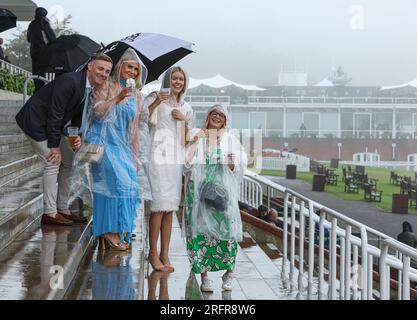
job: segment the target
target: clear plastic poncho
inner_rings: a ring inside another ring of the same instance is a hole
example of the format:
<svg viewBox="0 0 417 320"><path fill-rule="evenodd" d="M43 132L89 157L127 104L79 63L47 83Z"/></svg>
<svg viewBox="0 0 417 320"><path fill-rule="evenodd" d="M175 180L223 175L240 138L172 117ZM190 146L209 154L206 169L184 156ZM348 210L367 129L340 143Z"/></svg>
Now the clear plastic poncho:
<svg viewBox="0 0 417 320"><path fill-rule="evenodd" d="M186 167L190 168L191 172L188 183L189 184L187 197L189 197L191 191L193 199L191 213L188 206L186 206L186 212L188 219L188 224L191 228L191 235L193 238L200 234L208 234L219 240L227 240L242 241L242 223L238 203L240 188L240 184L243 178L247 164L247 156L245 151L238 139L226 130L221 134L215 149L208 146L208 137L198 139L197 146L189 145L187 148L187 158ZM201 197L202 186L208 181L214 182L223 186L227 191L227 209L223 211L218 210L207 204ZM220 111L226 115L226 124L229 119L229 117L226 109L219 105L216 105L209 110L207 116L214 110ZM233 172L229 167L227 156L231 153L235 154L234 168ZM194 129L189 136L193 137L199 130Z"/></svg>
<svg viewBox="0 0 417 320"><path fill-rule="evenodd" d="M167 211L177 211L181 200L182 173L184 161L185 149L185 140L186 130L183 122L174 119L172 112L175 108L187 117L187 130L192 127L193 111L191 107L184 99L188 82L186 73L184 87L177 101L172 93L170 98L161 102L152 112L157 114L157 122L153 124L149 124L150 130L149 169L149 174L152 191L152 200L150 208L152 212ZM162 88L170 88L171 83L171 74L176 71L179 67L174 67L167 70L163 77ZM145 98L144 105L146 109L152 105L157 97L154 91Z"/></svg>
<svg viewBox="0 0 417 320"><path fill-rule="evenodd" d="M122 79L121 72L122 65L120 62L138 62L141 67L140 77L135 78L136 90L136 98L138 105L137 109L139 114L138 123L139 145L139 168L138 175L140 191L142 199L147 200L152 200L151 189L150 187L148 170L150 143L150 135L148 123L149 117L149 112L147 104L143 103L144 99L144 95L140 91L145 83L147 76L147 70L134 50L129 48L125 52L117 65L116 65L112 74L112 79L117 82L119 82L126 87L126 80Z"/></svg>
<svg viewBox="0 0 417 320"><path fill-rule="evenodd" d="M100 88L94 88L90 98L89 108L87 114L87 126L82 139L82 144L102 145L105 149L101 160L97 163L84 162L80 157L80 152L75 153L71 186L71 198L79 197L88 202L92 197L86 197L85 192L87 187L92 192L111 198L140 199L140 186L139 173L141 169L140 152L140 138L139 131L142 97L139 91L146 78L147 71L133 49L127 49L114 68L110 79ZM122 79L121 66L127 62L138 62L141 70L133 85L132 80L127 80L129 84L135 87L128 96L121 100L117 98L126 89L126 79Z"/></svg>

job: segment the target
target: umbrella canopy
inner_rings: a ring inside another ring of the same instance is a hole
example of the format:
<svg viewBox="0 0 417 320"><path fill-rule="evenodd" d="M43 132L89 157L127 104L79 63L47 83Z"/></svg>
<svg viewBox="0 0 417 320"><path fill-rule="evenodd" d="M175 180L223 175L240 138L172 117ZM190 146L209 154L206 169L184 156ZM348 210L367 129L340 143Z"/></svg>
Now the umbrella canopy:
<svg viewBox="0 0 417 320"><path fill-rule="evenodd" d="M102 51L111 57L115 65L121 57L124 51L129 47L134 49L148 70L148 76L146 82L147 83L154 81L164 72L170 67L187 55L193 52L192 47L192 43L176 38L161 34L151 33L138 33L125 38L119 41L115 41L104 48Z"/></svg>
<svg viewBox="0 0 417 320"><path fill-rule="evenodd" d="M75 71L78 67L86 61L102 47L87 36L76 34L71 35L64 35L49 43L44 49L40 63L43 71L59 73Z"/></svg>
<svg viewBox="0 0 417 320"><path fill-rule="evenodd" d="M4 9L0 8L0 32L2 32L10 29L16 27L17 16L13 13L7 9Z"/></svg>

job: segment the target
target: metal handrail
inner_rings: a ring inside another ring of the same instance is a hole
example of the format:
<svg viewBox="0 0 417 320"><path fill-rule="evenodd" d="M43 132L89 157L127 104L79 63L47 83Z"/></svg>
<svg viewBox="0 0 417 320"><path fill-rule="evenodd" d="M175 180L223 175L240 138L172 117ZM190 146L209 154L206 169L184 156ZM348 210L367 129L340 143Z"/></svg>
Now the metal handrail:
<svg viewBox="0 0 417 320"><path fill-rule="evenodd" d="M302 103L307 104L372 104L384 104L388 105L399 104L417 104L417 97L375 97L371 96L365 97L336 97L304 96L306 97L300 96L248 96L248 104L276 104L274 103L298 104Z"/></svg>
<svg viewBox="0 0 417 320"><path fill-rule="evenodd" d="M356 299L358 295L358 288L361 289L361 299L372 299L373 287L374 258L379 259L381 279L380 284L381 299L389 298L390 278L387 269L391 267L397 269L402 278L398 290L399 299L410 299L410 281L417 281L417 270L410 266L410 259L417 260L417 251L386 235L306 197L299 193L275 183L266 178L249 171L245 175L258 182L266 187L269 202L272 189L284 195L283 271L287 260L290 262L290 280L294 274L296 249L295 238L297 233L299 240L298 248L299 264L299 275L298 288L301 293L304 289L302 279L304 275L304 241L308 242L308 256L307 260L308 276L308 293L310 297L313 290L313 279L315 248L314 234L316 224L319 224L319 251L318 290L319 294L323 294L324 282L324 229L330 230L329 263L329 279L330 287L328 295L330 299ZM378 237L381 249L369 243L368 234ZM352 271L355 278L360 276L360 286L352 280ZM359 229L360 238L352 234L352 228ZM296 211L300 212L298 224L298 234L296 230ZM307 238L304 234L307 225L309 232ZM396 254L388 254L389 250L394 250ZM339 288L339 297L337 297L337 284ZM337 222L343 222L343 227ZM339 282L337 279L339 269ZM287 243L290 236L290 244Z"/></svg>
<svg viewBox="0 0 417 320"><path fill-rule="evenodd" d="M43 77L36 75L31 74L30 76L26 78L24 85L23 100L23 104L25 104L27 100L27 88L29 81L34 80L32 79L37 79L42 81L46 84L50 82L51 81Z"/></svg>

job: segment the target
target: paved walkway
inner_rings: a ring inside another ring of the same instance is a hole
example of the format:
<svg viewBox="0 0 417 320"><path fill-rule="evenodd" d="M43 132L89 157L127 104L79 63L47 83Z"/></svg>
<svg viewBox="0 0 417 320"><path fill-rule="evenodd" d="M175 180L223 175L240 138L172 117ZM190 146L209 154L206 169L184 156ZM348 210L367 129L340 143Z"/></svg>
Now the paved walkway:
<svg viewBox="0 0 417 320"><path fill-rule="evenodd" d="M343 200L338 198L333 195L326 192L320 192L312 191L311 185L304 181L300 180L288 180L282 177L276 177L268 176L266 177L283 186L291 189L306 196L315 201L335 210L372 228L388 235L396 239L397 235L402 231L402 222L406 220L410 222L414 231L417 231L417 214L410 214L406 215L402 214L395 214L386 212L370 204L364 202L358 201Z"/></svg>

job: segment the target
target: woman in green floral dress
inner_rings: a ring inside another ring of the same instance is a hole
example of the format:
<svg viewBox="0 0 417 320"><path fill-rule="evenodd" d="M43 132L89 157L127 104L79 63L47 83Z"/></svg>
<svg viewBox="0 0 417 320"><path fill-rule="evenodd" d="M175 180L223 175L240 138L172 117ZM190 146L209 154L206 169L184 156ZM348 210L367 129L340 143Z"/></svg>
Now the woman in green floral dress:
<svg viewBox="0 0 417 320"><path fill-rule="evenodd" d="M226 109L219 105L215 105L208 112L204 127L197 132L191 132L192 139L187 149L187 164L191 171L187 174L186 193L185 220L187 236L187 250L193 272L201 274L202 283L201 291L213 292L212 283L208 277L207 272L226 270L222 278L223 282L222 288L227 291L232 289L233 272L236 260L238 243L242 238L242 225L238 203L240 186L246 167L247 160L245 151L238 140L231 134L227 132L228 114ZM211 185L217 198L212 201L206 199L212 196L207 190L207 184Z"/></svg>

